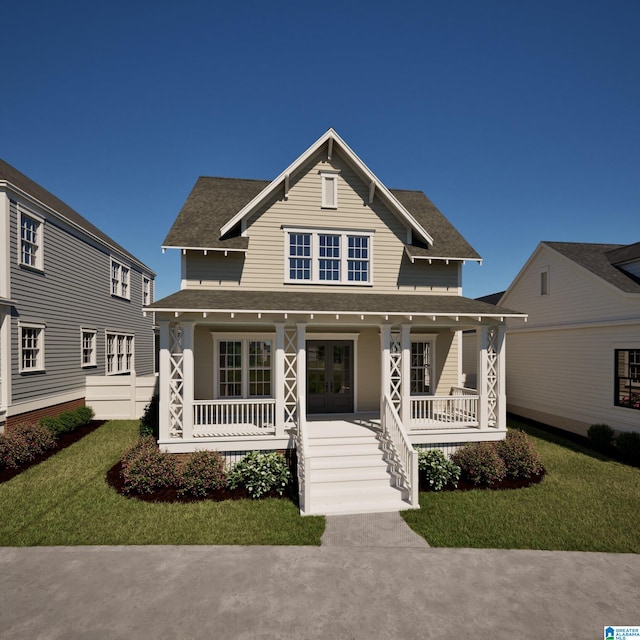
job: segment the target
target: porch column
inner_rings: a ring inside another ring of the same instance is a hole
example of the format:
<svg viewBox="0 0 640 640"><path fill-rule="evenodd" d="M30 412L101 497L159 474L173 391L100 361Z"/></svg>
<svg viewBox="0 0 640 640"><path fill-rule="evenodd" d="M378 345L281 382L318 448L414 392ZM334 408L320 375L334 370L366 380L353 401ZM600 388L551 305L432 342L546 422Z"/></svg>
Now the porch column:
<svg viewBox="0 0 640 640"><path fill-rule="evenodd" d="M297 356L296 360L297 378L297 384L296 384L298 399L298 406L300 414L297 418L298 425L303 424L306 419L306 387L307 383L306 368L306 323L297 323Z"/></svg>
<svg viewBox="0 0 640 640"><path fill-rule="evenodd" d="M384 396L390 394L390 355L391 325L380 325L381 351L381 407Z"/></svg>
<svg viewBox="0 0 640 640"><path fill-rule="evenodd" d="M284 323L275 323L276 335L275 370L275 383L274 387L275 395L275 421L276 437L284 436L285 416L285 334Z"/></svg>
<svg viewBox="0 0 640 640"><path fill-rule="evenodd" d="M159 330L159 440L164 441L169 440L170 434L169 403L170 403L170 356L169 321L165 320L158 320Z"/></svg>
<svg viewBox="0 0 640 640"><path fill-rule="evenodd" d="M478 355L477 378L477 389L479 396L479 400L478 417L480 429L484 430L489 427L488 420L489 411L488 406L488 337L489 327L483 325L478 328Z"/></svg>
<svg viewBox="0 0 640 640"><path fill-rule="evenodd" d="M193 355L194 347L194 322L190 321L182 321L183 337L183 413L182 436L184 440L191 440L193 435L194 393L194 359Z"/></svg>
<svg viewBox="0 0 640 640"><path fill-rule="evenodd" d="M497 330L496 344L497 352L497 373L498 377L497 384L498 388L496 416L497 420L496 425L497 428L503 430L507 428L506 413L506 325L498 325Z"/></svg>
<svg viewBox="0 0 640 640"><path fill-rule="evenodd" d="M410 337L411 326L407 324L402 324L401 343L402 352L401 363L401 391L402 395L400 416L405 426L409 429L411 420L411 383L410 379L411 373L410 365L411 361L411 335Z"/></svg>

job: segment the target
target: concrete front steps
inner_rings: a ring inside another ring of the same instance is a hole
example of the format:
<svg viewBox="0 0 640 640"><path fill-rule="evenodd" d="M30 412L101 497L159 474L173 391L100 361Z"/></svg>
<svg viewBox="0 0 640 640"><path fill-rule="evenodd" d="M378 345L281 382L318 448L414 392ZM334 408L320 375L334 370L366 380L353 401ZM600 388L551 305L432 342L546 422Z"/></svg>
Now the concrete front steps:
<svg viewBox="0 0 640 640"><path fill-rule="evenodd" d="M307 480L310 484L309 502L304 515L330 515L372 513L403 510L411 507L402 498L401 491L391 486L391 477L383 460L379 442L372 426L347 420L310 420L306 425L309 438L309 463Z"/></svg>

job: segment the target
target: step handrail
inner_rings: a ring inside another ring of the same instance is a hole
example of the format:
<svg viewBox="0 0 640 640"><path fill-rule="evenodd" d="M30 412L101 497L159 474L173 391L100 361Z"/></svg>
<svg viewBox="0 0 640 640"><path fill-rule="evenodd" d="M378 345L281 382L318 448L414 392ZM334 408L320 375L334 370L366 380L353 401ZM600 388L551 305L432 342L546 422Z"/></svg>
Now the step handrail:
<svg viewBox="0 0 640 640"><path fill-rule="evenodd" d="M398 484L406 493L406 499L413 508L418 508L419 502L418 454L411 444L406 430L399 415L388 394L384 395L382 404L381 425L383 442L386 443L387 452L385 456L398 480Z"/></svg>
<svg viewBox="0 0 640 640"><path fill-rule="evenodd" d="M300 398L296 403L296 421L297 425L296 434L297 463L299 508L301 513L303 513L310 508L310 492L311 484L307 476L310 470L310 458L308 454L310 448L307 434L305 417L301 408Z"/></svg>

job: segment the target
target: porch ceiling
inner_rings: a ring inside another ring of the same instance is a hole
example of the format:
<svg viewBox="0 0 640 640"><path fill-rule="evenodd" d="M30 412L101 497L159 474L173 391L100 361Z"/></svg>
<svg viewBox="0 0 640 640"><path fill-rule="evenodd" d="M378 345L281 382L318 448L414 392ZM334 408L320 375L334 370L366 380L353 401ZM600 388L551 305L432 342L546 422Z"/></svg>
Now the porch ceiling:
<svg viewBox="0 0 640 640"><path fill-rule="evenodd" d="M508 317L525 319L527 315L475 300L453 295L432 295L398 294L389 295L362 293L285 291L199 290L182 290L152 304L146 309L157 312L212 314L265 314L272 318L276 316L285 318L289 316L310 318L341 319L366 320L393 321L400 317L405 321L423 319L433 321L449 318L456 322L479 324L501 322Z"/></svg>

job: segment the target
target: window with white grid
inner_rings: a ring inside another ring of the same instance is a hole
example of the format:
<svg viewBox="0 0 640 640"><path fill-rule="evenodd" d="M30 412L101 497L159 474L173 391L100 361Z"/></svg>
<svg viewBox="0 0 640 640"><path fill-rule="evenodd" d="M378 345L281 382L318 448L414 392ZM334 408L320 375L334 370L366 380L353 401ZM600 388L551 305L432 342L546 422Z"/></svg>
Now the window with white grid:
<svg viewBox="0 0 640 640"><path fill-rule="evenodd" d="M411 341L411 348L410 377L410 391L412 395L420 395L432 393L432 349L431 342L425 341Z"/></svg>
<svg viewBox="0 0 640 640"><path fill-rule="evenodd" d="M151 279L147 276L143 276L142 280L143 292L143 306L147 306L153 302L152 295L151 283Z"/></svg>
<svg viewBox="0 0 640 640"><path fill-rule="evenodd" d="M130 373L133 367L134 347L134 336L130 334L124 334L107 332L106 337L106 369L108 375L126 373Z"/></svg>
<svg viewBox="0 0 640 640"><path fill-rule="evenodd" d="M371 248L373 232L363 232L285 229L285 244L287 248L285 271L285 282L293 283L300 282L325 284L372 285Z"/></svg>
<svg viewBox="0 0 640 640"><path fill-rule="evenodd" d="M112 258L111 261L111 295L127 299L130 299L130 269L125 265Z"/></svg>
<svg viewBox="0 0 640 640"><path fill-rule="evenodd" d="M44 370L44 326L40 325L20 325L20 373L26 373Z"/></svg>
<svg viewBox="0 0 640 640"><path fill-rule="evenodd" d="M43 270L43 221L36 217L21 211L19 216L20 222L20 253L19 258L20 264L36 269Z"/></svg>
<svg viewBox="0 0 640 640"><path fill-rule="evenodd" d="M96 365L96 330L88 329L81 329L81 341L82 345L81 350L81 362L83 367L92 367Z"/></svg>

